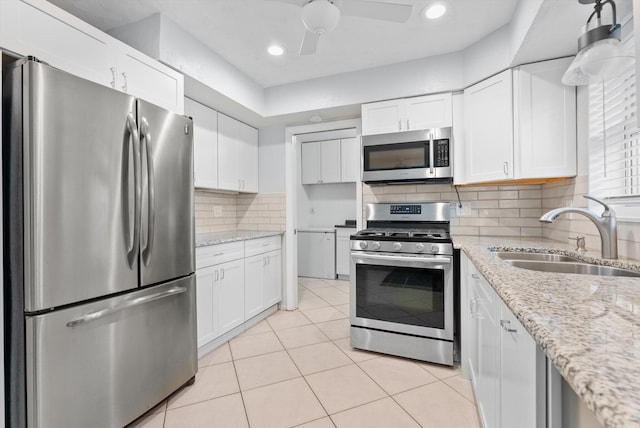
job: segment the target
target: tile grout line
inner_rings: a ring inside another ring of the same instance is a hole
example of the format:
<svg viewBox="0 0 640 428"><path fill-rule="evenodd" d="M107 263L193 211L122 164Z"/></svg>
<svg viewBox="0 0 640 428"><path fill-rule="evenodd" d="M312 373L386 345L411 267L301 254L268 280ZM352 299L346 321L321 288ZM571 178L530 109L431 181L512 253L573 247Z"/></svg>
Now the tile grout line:
<svg viewBox="0 0 640 428"><path fill-rule="evenodd" d="M247 422L247 426L250 428L251 426L248 416L247 407L245 401L243 392L240 383L235 362L235 360L233 360L233 353L232 355L232 362L237 383L238 383L238 387L243 407L245 418Z"/></svg>

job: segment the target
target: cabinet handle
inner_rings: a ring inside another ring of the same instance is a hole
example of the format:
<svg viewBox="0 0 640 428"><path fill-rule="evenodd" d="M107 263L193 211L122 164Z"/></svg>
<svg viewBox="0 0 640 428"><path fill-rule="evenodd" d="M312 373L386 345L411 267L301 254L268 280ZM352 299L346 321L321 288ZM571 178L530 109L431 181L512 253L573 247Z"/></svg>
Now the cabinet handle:
<svg viewBox="0 0 640 428"><path fill-rule="evenodd" d="M407 130L410 130L410 122L408 118L407 121Z"/></svg>
<svg viewBox="0 0 640 428"><path fill-rule="evenodd" d="M402 125L401 120L399 120L398 123L398 127L399 129L397 130L401 131L402 130L401 123Z"/></svg>
<svg viewBox="0 0 640 428"><path fill-rule="evenodd" d="M270 263L270 257L268 256L266 257L267 263L268 266Z"/></svg>
<svg viewBox="0 0 640 428"><path fill-rule="evenodd" d="M225 270L223 269L221 269L220 272L220 278L221 280L224 279L224 274Z"/></svg>
<svg viewBox="0 0 640 428"><path fill-rule="evenodd" d="M469 309L470 315L472 318L475 317L475 309L476 299L473 298L469 300Z"/></svg>
<svg viewBox="0 0 640 428"><path fill-rule="evenodd" d="M124 72L122 74L124 80L124 84L123 84L122 88L125 93L127 93L128 89L127 80L127 74L128 73Z"/></svg>
<svg viewBox="0 0 640 428"><path fill-rule="evenodd" d="M479 275L474 273L475 274L471 274L471 276L472 278L477 280L479 279Z"/></svg>
<svg viewBox="0 0 640 428"><path fill-rule="evenodd" d="M503 170L505 175L508 175L509 173L509 162L505 161L503 164Z"/></svg>
<svg viewBox="0 0 640 428"><path fill-rule="evenodd" d="M511 321L507 320L500 320L500 324L503 329L504 330L509 333L516 333L517 335L517 329L510 328Z"/></svg>
<svg viewBox="0 0 640 428"><path fill-rule="evenodd" d="M112 67L110 68L112 75L111 87L115 89L116 85L116 68L114 67Z"/></svg>
<svg viewBox="0 0 640 428"><path fill-rule="evenodd" d="M219 271L217 270L215 270L215 281L218 281L219 279Z"/></svg>
<svg viewBox="0 0 640 428"><path fill-rule="evenodd" d="M224 252L221 252L213 254L213 258L214 257L220 256L224 254Z"/></svg>
<svg viewBox="0 0 640 428"><path fill-rule="evenodd" d="M266 266L267 262L267 258L265 257L263 257L263 266Z"/></svg>

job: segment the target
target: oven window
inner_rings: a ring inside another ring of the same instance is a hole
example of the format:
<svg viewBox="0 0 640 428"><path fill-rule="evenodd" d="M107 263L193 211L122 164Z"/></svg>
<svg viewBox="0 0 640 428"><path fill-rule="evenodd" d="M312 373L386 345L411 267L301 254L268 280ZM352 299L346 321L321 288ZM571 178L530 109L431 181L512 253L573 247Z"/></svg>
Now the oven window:
<svg viewBox="0 0 640 428"><path fill-rule="evenodd" d="M445 271L440 269L415 268L360 264L356 264L356 317L434 328L444 329L445 325L445 298L444 294L445 284Z"/></svg>
<svg viewBox="0 0 640 428"><path fill-rule="evenodd" d="M429 167L429 159L428 148L429 142L414 142L410 143L402 143L372 146L364 146L364 170L369 171L420 168L425 168Z"/></svg>

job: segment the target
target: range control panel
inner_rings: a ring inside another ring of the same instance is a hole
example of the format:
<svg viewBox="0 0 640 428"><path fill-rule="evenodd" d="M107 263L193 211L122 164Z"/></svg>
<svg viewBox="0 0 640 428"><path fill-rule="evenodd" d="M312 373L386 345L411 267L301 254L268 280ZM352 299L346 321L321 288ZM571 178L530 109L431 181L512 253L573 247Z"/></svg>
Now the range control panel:
<svg viewBox="0 0 640 428"><path fill-rule="evenodd" d="M421 214L422 210L421 209L421 205L390 205L390 214L400 215L415 214Z"/></svg>

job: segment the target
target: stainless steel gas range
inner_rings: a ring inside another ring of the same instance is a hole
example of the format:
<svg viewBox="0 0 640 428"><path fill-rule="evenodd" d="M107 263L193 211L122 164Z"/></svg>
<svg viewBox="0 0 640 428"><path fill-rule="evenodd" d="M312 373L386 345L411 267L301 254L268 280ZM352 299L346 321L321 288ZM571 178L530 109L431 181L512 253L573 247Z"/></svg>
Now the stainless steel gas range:
<svg viewBox="0 0 640 428"><path fill-rule="evenodd" d="M366 205L366 229L360 231L350 237L351 261L351 307L350 314L352 347L449 365L453 365L454 351L454 304L453 247L449 232L449 203L383 203Z"/></svg>

